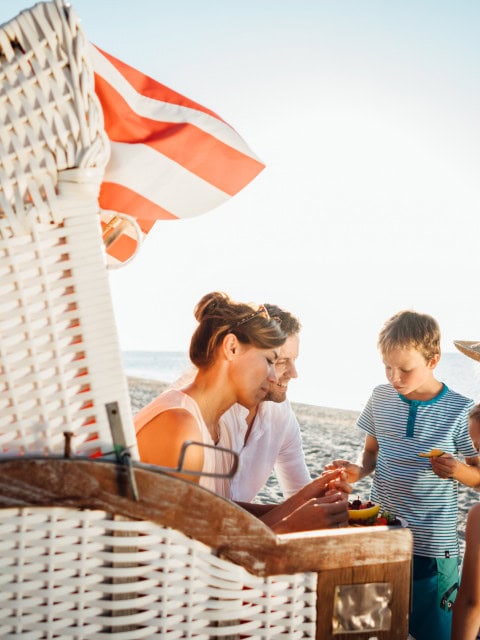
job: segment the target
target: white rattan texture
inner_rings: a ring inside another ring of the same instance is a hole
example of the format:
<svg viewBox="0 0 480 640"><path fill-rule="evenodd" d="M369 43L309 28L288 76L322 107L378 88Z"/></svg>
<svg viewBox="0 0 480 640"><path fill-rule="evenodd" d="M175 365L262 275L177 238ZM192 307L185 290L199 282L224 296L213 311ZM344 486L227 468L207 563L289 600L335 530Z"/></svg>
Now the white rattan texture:
<svg viewBox="0 0 480 640"><path fill-rule="evenodd" d="M74 12L58 1L37 4L33 8L23 12L0 28L0 214L16 232L30 229L33 222L60 222L64 216L57 194L58 172L76 167L78 171L77 181L93 181L97 194L108 158L109 146L103 127L103 114L94 90L93 71L88 55L88 44Z"/></svg>
<svg viewBox="0 0 480 640"><path fill-rule="evenodd" d="M72 453L80 455L112 451L112 441L105 403L118 402L127 442L136 458L135 437L126 381L123 372L100 231L98 193L108 155L108 142L103 129L103 116L94 89L94 75L88 56L89 46L73 11L59 2L37 4L0 28L0 434L0 456L15 453L63 453L64 431L73 432Z"/></svg>
<svg viewBox="0 0 480 640"><path fill-rule="evenodd" d="M316 573L310 573L262 578L251 575L242 568L215 556L210 548L175 531L146 521L117 521L103 511L33 508L0 510L0 637L5 638L103 638L113 634L121 639L156 638L190 638L206 640L210 638L233 638L294 639L315 637Z"/></svg>
<svg viewBox="0 0 480 640"><path fill-rule="evenodd" d="M119 401L125 431L131 422L128 395L117 339L106 272L99 248L101 241L97 218L90 215L68 218L63 225L37 225L32 233L0 241L0 445L3 456L15 453L63 453L64 431L73 432L72 446L74 453L88 455L100 447L104 451L112 451L112 439L105 409L105 402ZM134 442L133 426L130 435L130 442Z"/></svg>

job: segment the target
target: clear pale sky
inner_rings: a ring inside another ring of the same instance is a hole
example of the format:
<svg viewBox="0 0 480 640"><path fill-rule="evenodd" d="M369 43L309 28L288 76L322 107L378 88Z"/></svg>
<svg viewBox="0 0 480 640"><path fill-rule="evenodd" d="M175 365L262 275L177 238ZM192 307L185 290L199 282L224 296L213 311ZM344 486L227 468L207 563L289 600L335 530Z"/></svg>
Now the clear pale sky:
<svg viewBox="0 0 480 640"><path fill-rule="evenodd" d="M276 303L294 312L303 322L300 367L317 377L319 390L365 384L365 371L379 361L375 339L384 320L400 309L410 308L435 315L442 329L444 350L454 351L452 339L480 340L479 265L480 147L480 50L478 39L480 3L472 1L373 0L177 0L169 3L158 0L116 1L80 0L72 3L83 24L87 37L100 47L219 114L237 130L268 167L229 203L203 216L185 221L159 222L147 238L136 260L110 277L122 349L186 350L194 325L193 306L206 291L224 290L237 300ZM0 20L5 21L30 4L14 0L2 0Z"/></svg>

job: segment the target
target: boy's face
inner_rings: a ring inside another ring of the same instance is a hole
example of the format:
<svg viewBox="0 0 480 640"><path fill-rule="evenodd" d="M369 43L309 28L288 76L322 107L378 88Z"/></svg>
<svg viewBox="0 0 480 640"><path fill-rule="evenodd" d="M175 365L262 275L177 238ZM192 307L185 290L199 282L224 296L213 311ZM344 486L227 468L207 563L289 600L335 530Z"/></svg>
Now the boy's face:
<svg viewBox="0 0 480 640"><path fill-rule="evenodd" d="M382 354L387 379L397 392L410 399L422 399L423 394L428 397L432 388L432 383L436 381L433 376L433 372L439 360L439 355L435 355L431 360L427 361L422 353L413 348L394 348Z"/></svg>
<svg viewBox="0 0 480 640"><path fill-rule="evenodd" d="M475 448L478 451L480 451L480 419L476 418L469 418L469 433Z"/></svg>

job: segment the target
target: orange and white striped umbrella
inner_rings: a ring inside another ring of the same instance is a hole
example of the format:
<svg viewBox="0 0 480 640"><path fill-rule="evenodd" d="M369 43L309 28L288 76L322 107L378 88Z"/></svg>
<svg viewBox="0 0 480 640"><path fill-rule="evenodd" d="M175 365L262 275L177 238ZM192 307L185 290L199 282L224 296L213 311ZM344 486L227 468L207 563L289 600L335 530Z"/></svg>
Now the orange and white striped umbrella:
<svg viewBox="0 0 480 640"><path fill-rule="evenodd" d="M143 233L147 233L157 220L187 218L202 214L222 204L248 184L265 167L234 129L213 112L183 96L99 49L91 44L91 54L95 75L95 90L103 109L106 131L111 143L111 157L107 167L100 193L100 205L103 210L133 216ZM134 252L136 241L121 219L112 214L111 220L104 228L104 237L109 245L107 251L117 261L123 262Z"/></svg>

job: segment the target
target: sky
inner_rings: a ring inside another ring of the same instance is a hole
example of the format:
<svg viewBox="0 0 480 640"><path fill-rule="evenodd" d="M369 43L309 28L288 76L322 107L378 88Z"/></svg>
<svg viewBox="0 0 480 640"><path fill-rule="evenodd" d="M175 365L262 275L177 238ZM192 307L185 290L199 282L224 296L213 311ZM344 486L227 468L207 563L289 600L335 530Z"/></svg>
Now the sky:
<svg viewBox="0 0 480 640"><path fill-rule="evenodd" d="M111 273L110 279L121 347L125 350L186 350L195 325L192 308L208 291L221 290L244 302L279 304L299 317L303 325L299 369L316 381L319 404L331 405L329 398L356 387L368 394L371 384L384 381L375 342L383 321L405 307L433 315L441 325L444 351L454 351L453 339L480 340L479 268L480 142L480 50L478 42L480 3L469 0L406 0L391 2L368 0L179 0L169 3L158 0L116 1L78 0L72 4L89 39L108 52L217 113L238 131L267 167L253 182L228 202L206 214L190 220L157 222L132 264ZM0 6L1 23L31 4L15 0L3 0Z"/></svg>

